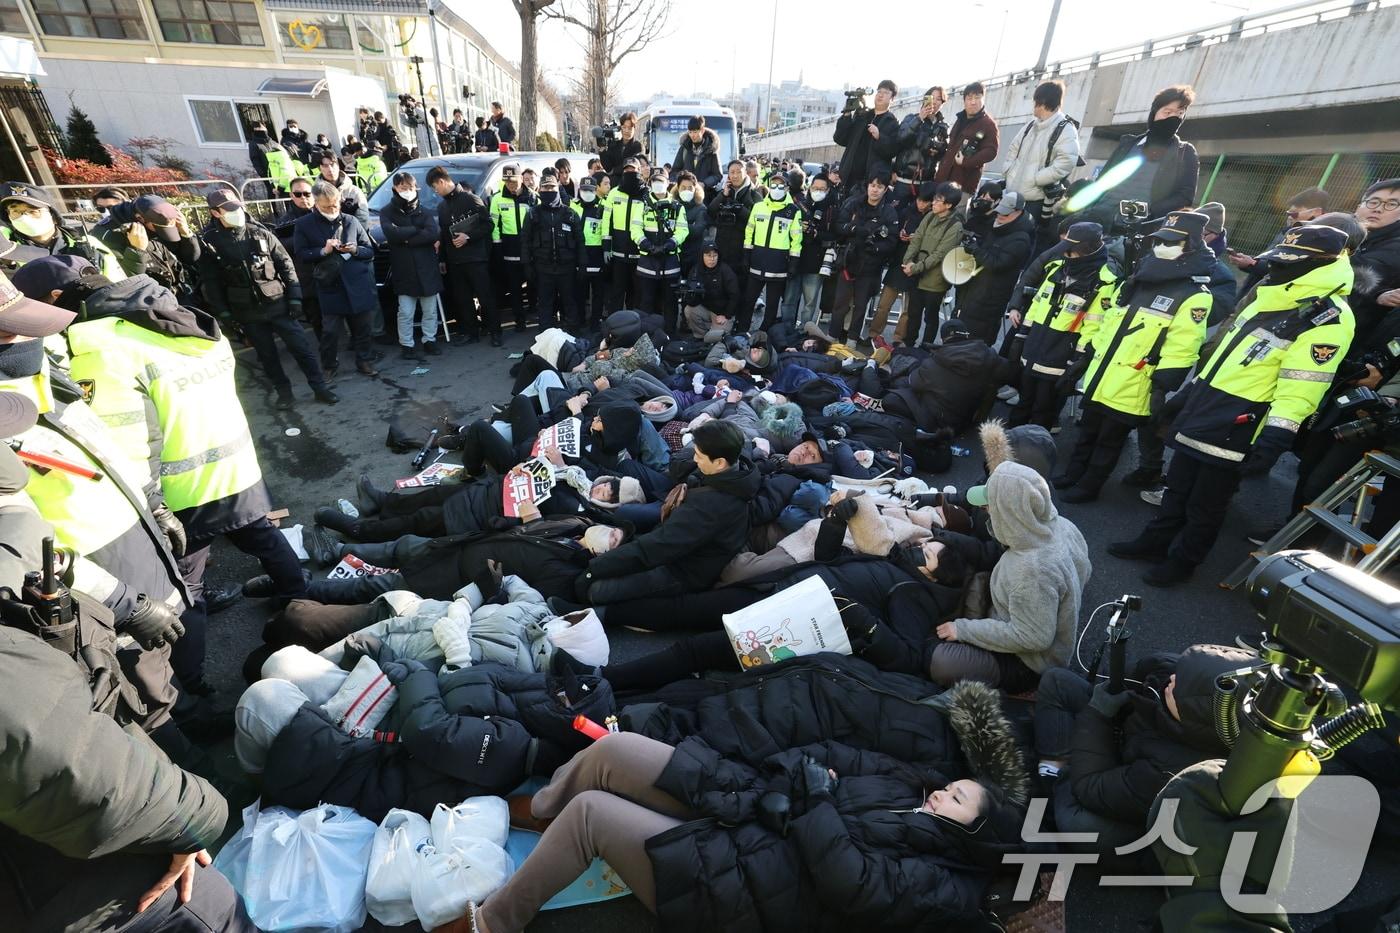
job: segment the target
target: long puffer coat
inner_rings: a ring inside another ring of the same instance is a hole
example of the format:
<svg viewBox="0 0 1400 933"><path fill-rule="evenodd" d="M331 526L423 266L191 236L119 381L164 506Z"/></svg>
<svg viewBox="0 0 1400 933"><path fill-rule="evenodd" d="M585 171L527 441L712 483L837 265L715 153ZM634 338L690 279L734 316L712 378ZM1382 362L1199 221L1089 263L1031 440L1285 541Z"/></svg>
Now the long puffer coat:
<svg viewBox="0 0 1400 933"><path fill-rule="evenodd" d="M1025 800L1026 774L995 691L978 684L963 684L940 699L946 712L918 702L929 689L916 678L882 673L856 659L819 654L741 676L724 693L702 699L692 713L657 704L626 709L623 717L633 728L678 746L656 785L703 815L647 841L657 885L657 911L661 928L674 931L846 931L856 929L948 930L976 915L989 873L1020 829L1017 808L1009 805L974 832L920 810L929 792L958 777L977 776L1001 786L1013 802ZM840 779L832 796L803 797L800 770L805 755L836 771ZM790 797L793 808L785 837L756 821L761 797L770 791Z"/></svg>
<svg viewBox="0 0 1400 933"><path fill-rule="evenodd" d="M440 239L438 218L435 212L424 207L419 199L406 203L399 194L395 193L380 213L381 229L389 245L390 269L395 293L402 296L425 297L439 294L442 290L442 279L439 269L439 256L433 245Z"/></svg>

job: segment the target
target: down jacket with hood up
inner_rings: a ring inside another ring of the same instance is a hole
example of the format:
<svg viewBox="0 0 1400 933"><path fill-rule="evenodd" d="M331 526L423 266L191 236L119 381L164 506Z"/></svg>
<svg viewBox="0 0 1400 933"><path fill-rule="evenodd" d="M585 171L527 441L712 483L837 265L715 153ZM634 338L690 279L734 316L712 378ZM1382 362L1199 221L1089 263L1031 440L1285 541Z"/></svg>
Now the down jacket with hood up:
<svg viewBox="0 0 1400 933"><path fill-rule="evenodd" d="M995 692L977 684L961 684L930 705L919 702L929 691L919 679L880 672L858 659L819 655L787 662L735 680L725 692L701 699L692 711L665 704L627 707L622 716L629 728L678 746L656 785L701 815L646 841L654 871L659 927L671 931L812 931L952 929L977 914L989 873L1016 837L1027 778ZM970 775L1000 786L1012 803L998 806L974 832L921 810L926 795L951 780ZM836 771L840 778L831 796L804 795L800 768L805 755ZM756 819L764 794L780 794L791 799L792 815L784 836Z"/></svg>
<svg viewBox="0 0 1400 933"><path fill-rule="evenodd" d="M1084 590L1092 571L1084 538L1075 525L1057 513L1045 477L1021 463L1003 462L993 471L986 485L991 534L1006 548L991 574L992 618L956 620L956 640L996 652L1016 655L1027 667L1036 672L1069 663Z"/></svg>

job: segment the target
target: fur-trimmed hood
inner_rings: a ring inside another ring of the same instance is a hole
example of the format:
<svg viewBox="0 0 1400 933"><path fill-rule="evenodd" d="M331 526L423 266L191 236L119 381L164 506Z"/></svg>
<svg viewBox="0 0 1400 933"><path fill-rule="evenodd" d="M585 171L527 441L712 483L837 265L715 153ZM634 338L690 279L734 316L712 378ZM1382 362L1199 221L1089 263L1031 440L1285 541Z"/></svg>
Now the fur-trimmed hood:
<svg viewBox="0 0 1400 933"><path fill-rule="evenodd" d="M760 434L770 442L774 451L785 453L801 442L802 435L806 429L802 409L794 403L770 404L759 396L754 396L752 400L754 409L758 412Z"/></svg>
<svg viewBox="0 0 1400 933"><path fill-rule="evenodd" d="M958 738L961 749L973 776L1001 788L1011 802L1023 806L1029 798L1030 784L1029 773L1011 725L1001 707L1001 693L985 684L967 680L959 682L933 700L933 705L943 709Z"/></svg>
<svg viewBox="0 0 1400 933"><path fill-rule="evenodd" d="M983 446L985 471L989 477L1003 462L1018 462L1033 469L1048 481L1053 473L1057 452L1053 436L1042 426L1029 424L1007 429L1000 419L992 419L983 423L979 429L979 435Z"/></svg>

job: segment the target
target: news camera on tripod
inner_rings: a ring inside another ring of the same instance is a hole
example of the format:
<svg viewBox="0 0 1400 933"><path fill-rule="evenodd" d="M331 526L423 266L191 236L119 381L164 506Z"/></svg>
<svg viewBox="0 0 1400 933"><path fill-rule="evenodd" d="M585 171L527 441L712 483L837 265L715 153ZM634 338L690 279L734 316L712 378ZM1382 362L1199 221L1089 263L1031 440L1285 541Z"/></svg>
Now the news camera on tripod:
<svg viewBox="0 0 1400 933"><path fill-rule="evenodd" d="M888 79L880 82L873 96L873 104L867 104L867 89L860 87L847 92L847 99L833 133L833 141L845 148L840 160L843 180L850 190L856 190L872 175L881 173L888 175L893 160L900 148L899 122L889 108L899 90L894 82Z"/></svg>

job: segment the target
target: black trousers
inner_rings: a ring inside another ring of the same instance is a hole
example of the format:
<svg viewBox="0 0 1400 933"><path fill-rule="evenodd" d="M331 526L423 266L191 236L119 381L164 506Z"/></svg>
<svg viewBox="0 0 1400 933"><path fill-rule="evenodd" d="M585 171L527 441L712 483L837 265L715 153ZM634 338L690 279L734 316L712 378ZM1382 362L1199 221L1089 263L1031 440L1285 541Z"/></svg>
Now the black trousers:
<svg viewBox="0 0 1400 933"><path fill-rule="evenodd" d="M468 338L477 338L484 333L490 337L501 334L494 286L491 281L489 263L485 262L448 263L446 280L450 317L460 321Z"/></svg>
<svg viewBox="0 0 1400 933"><path fill-rule="evenodd" d="M536 304L539 325L541 329L556 327L562 323L577 327L579 317L575 299L574 286L575 272L571 270L564 272L548 272L538 269L535 274Z"/></svg>
<svg viewBox="0 0 1400 933"><path fill-rule="evenodd" d="M844 271L836 276L836 286L828 332L838 341L844 342L847 338L847 319L856 321L857 327L864 320L867 308L872 298L880 290L880 275L878 271L860 276L853 279L848 278Z"/></svg>
<svg viewBox="0 0 1400 933"><path fill-rule="evenodd" d="M508 301L513 314L516 330L523 330L527 325L525 306L525 297L526 269L521 261L501 261L498 268L498 293L501 300L499 304L502 308Z"/></svg>
<svg viewBox="0 0 1400 933"><path fill-rule="evenodd" d="M1081 487L1099 490L1116 466L1128 434L1134 429L1134 425L1108 414L1104 406L1088 402L1082 409L1076 441L1063 474ZM1151 426L1139 425L1139 431L1151 431Z"/></svg>
<svg viewBox="0 0 1400 933"><path fill-rule="evenodd" d="M469 424L464 434L462 452L463 464L467 473L473 476L482 476L488 468L499 474L505 474L516 464L520 462L513 445L494 429L488 421L478 420ZM537 424L535 400L528 396L516 395L509 404L513 429L518 423L523 428L528 420ZM529 437L532 442L534 435L530 432Z"/></svg>
<svg viewBox="0 0 1400 933"><path fill-rule="evenodd" d="M922 338L931 344L938 337L938 312L946 292L940 291L928 291L915 287L906 293L907 299L903 317L896 329L896 337L903 333L903 346L914 347L921 345L921 331L927 321L930 331Z"/></svg>
<svg viewBox="0 0 1400 933"><path fill-rule="evenodd" d="M636 308L644 312L658 314L662 317L666 333L673 335L677 333L676 328L678 313L673 285L675 278L671 276L655 276L638 273L635 278Z"/></svg>
<svg viewBox="0 0 1400 933"><path fill-rule="evenodd" d="M1203 563L1216 540L1225 520L1229 504L1240 483L1240 465L1198 459L1183 450L1178 450L1171 460L1166 477L1166 489L1156 516L1148 525L1144 534L1166 546L1168 557L1194 566Z"/></svg>
<svg viewBox="0 0 1400 933"><path fill-rule="evenodd" d="M637 308L636 275L637 260L618 257L615 256L611 264L611 289L609 297L609 310L614 311L626 308L633 309Z"/></svg>
<svg viewBox="0 0 1400 933"><path fill-rule="evenodd" d="M403 536L412 534L432 538L446 535L443 513L443 503L463 489L458 483L429 487L411 492L391 494L385 501L377 517L362 519L356 523L354 536L358 541L369 542L393 541Z"/></svg>
<svg viewBox="0 0 1400 933"><path fill-rule="evenodd" d="M608 271L606 266L603 271L595 273L580 272L577 276L576 289L577 302L586 326L600 329L607 312L608 290Z"/></svg>
<svg viewBox="0 0 1400 933"><path fill-rule="evenodd" d="M1048 429L1057 422L1062 398L1056 386L1057 377L1034 374L1028 365L1023 371L1017 404L1011 408L1007 421L1009 428L1030 423L1042 426Z"/></svg>
<svg viewBox="0 0 1400 933"><path fill-rule="evenodd" d="M344 315L323 315L323 326L319 341L320 361L324 371L328 372L338 369L340 340L343 328L348 327L350 334L350 343L357 362L363 361L368 362L373 360L372 333L372 319L374 312L363 312L358 314Z"/></svg>
<svg viewBox="0 0 1400 933"><path fill-rule="evenodd" d="M290 382L282 365L275 338L280 335L283 342L305 376L309 385L314 388L324 386L325 378L321 363L306 332L298 322L284 313L275 315L266 320L243 323L242 328L253 348L264 371L278 390L290 389Z"/></svg>
<svg viewBox="0 0 1400 933"><path fill-rule="evenodd" d="M185 555L177 561L187 583L193 604L181 617L187 632L174 645L171 654L171 663L177 676L186 684L202 679L207 640L207 611L203 595L203 583L212 541L191 540ZM299 560L282 533L264 516L242 527L225 533L224 537L243 552L257 558L275 585L275 597L282 599L302 598L307 588Z"/></svg>
<svg viewBox="0 0 1400 933"><path fill-rule="evenodd" d="M609 665L602 671L615 691L652 689L659 688L697 673L712 670L733 670L737 665L734 651L725 631L712 631L680 638L666 648L630 661Z"/></svg>
<svg viewBox="0 0 1400 933"><path fill-rule="evenodd" d="M1072 749L1076 718L1087 706L1092 696L1092 688L1084 676L1068 668L1052 667L1042 673L1036 695L1034 715L1035 751L1041 759L1068 759Z"/></svg>
<svg viewBox="0 0 1400 933"><path fill-rule="evenodd" d="M735 333L748 333L752 328L752 318L759 296L763 294L765 305L765 312L759 329L767 330L778 320L781 310L781 303L787 283L786 277L770 279L750 274L747 278L739 312L736 316Z"/></svg>

